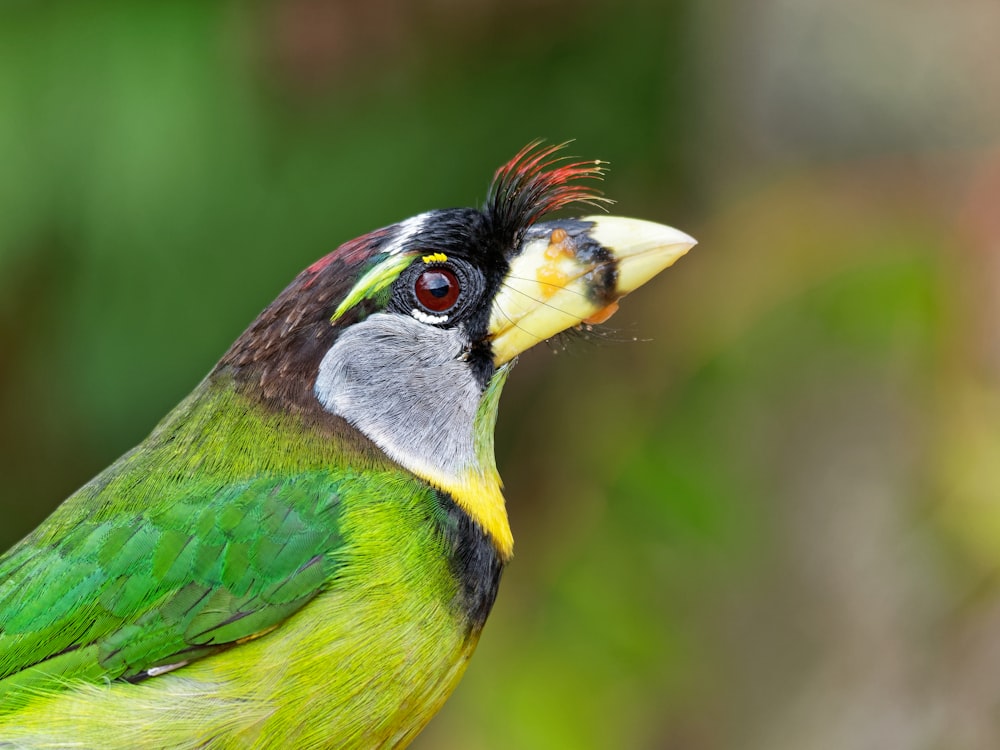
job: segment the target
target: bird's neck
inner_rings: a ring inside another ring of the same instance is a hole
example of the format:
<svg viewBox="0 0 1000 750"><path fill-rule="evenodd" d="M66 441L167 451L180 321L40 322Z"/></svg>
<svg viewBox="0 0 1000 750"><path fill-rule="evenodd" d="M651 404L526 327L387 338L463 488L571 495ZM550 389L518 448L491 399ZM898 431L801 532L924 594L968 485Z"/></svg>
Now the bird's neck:
<svg viewBox="0 0 1000 750"><path fill-rule="evenodd" d="M400 464L346 420L320 409L310 411L277 409L240 388L225 374L216 372L205 381L156 427L140 449L151 472L168 471L224 481L266 473L296 473L317 469L342 468L354 471L398 471ZM485 391L476 412L471 436L477 461L457 474L436 474L432 467L405 467L427 483L444 492L485 531L494 544L502 562L510 559L513 542L494 456L494 432L499 398L506 376L506 369L498 372Z"/></svg>
<svg viewBox="0 0 1000 750"><path fill-rule="evenodd" d="M400 466L447 494L489 534L503 560L510 558L513 543L494 455L494 433L499 397L511 365L493 369L485 383L462 354L470 344L462 327L440 330L399 314L377 313L344 330L319 362L312 403L354 426ZM372 346L373 341L392 342L393 346Z"/></svg>

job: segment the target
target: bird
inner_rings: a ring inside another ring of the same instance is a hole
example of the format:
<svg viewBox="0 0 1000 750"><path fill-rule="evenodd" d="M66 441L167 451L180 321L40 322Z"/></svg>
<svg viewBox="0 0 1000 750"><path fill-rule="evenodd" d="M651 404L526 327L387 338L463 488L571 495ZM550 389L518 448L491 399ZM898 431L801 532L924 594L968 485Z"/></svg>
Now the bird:
<svg viewBox="0 0 1000 750"><path fill-rule="evenodd" d="M494 453L494 431L500 395L519 354L565 330L604 322L622 298L671 265L696 243L688 234L661 224L598 212L578 218L547 218L569 206L603 207L606 200L593 184L605 174L605 162L570 160L558 146L533 141L495 172L482 207L431 210L348 241L303 270L232 344L202 382L137 445L64 501L44 522L0 558L0 748L394 748L408 745L452 693L475 649L514 546Z"/></svg>

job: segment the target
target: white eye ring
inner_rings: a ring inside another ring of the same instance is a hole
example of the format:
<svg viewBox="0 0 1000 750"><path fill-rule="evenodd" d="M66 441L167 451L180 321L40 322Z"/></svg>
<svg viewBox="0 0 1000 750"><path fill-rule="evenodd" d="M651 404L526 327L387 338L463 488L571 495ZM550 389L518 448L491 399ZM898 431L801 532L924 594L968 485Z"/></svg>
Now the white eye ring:
<svg viewBox="0 0 1000 750"><path fill-rule="evenodd" d="M420 322L427 324L436 325L442 324L448 321L449 317L448 315L431 315L414 308L411 311L411 316Z"/></svg>

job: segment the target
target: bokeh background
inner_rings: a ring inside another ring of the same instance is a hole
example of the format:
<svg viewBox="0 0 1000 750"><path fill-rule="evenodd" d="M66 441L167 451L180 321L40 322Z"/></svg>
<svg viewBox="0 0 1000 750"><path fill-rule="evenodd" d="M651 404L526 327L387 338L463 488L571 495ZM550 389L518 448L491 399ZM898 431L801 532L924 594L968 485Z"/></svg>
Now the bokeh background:
<svg viewBox="0 0 1000 750"><path fill-rule="evenodd" d="M298 270L347 239L429 208L479 203L494 169L531 139L574 140L573 154L612 162L604 188L619 212L677 225L702 243L675 268L630 298L602 334L524 356L505 392L497 443L518 549L476 657L454 697L415 745L419 748L948 749L1000 748L1000 58L1000 6L993 0L751 0L747 2L506 0L195 2L3 1L0 20L0 548L16 541L64 497L137 441L203 376L234 337Z"/></svg>

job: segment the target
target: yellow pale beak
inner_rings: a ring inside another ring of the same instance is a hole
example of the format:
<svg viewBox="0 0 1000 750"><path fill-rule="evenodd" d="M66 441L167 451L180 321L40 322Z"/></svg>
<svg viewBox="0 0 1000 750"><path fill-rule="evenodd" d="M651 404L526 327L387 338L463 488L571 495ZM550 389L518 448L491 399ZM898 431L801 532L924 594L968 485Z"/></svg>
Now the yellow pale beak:
<svg viewBox="0 0 1000 750"><path fill-rule="evenodd" d="M616 311L618 300L672 264L697 243L693 238L671 227L647 221L609 216L537 223L528 232L494 301L489 326L494 361L497 367L538 343L581 323L602 323Z"/></svg>

